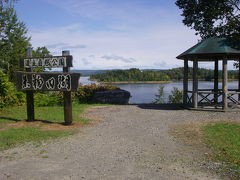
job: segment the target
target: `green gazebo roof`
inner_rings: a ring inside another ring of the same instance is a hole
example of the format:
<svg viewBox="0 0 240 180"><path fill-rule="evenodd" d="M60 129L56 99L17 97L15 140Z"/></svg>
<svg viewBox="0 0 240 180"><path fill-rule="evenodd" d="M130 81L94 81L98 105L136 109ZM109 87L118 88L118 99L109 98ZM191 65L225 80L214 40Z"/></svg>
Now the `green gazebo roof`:
<svg viewBox="0 0 240 180"><path fill-rule="evenodd" d="M202 41L189 49L178 56L176 57L179 59L197 60L202 61L223 60L221 59L232 60L240 60L240 41L232 39L226 38L212 37Z"/></svg>

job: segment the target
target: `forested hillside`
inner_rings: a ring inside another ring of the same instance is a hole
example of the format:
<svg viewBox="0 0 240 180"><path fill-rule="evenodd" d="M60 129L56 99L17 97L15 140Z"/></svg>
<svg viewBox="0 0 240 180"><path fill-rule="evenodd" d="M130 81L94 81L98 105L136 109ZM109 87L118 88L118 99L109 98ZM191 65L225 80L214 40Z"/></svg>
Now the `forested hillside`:
<svg viewBox="0 0 240 180"><path fill-rule="evenodd" d="M94 74L90 76L90 80L95 80L101 82L106 82L137 81L165 81L178 80L182 80L183 78L183 68L172 68L174 69L156 71L152 70L147 70L141 71L140 69L132 68L133 69L125 70L114 70L99 74ZM199 80L204 80L208 81L213 80L214 76L214 71L209 69L199 68L198 71L198 76ZM238 72L236 71L229 71L228 73L229 79L237 79L238 77ZM189 79L191 79L192 75L192 68L189 68ZM222 71L219 71L219 79L221 79L221 75Z"/></svg>

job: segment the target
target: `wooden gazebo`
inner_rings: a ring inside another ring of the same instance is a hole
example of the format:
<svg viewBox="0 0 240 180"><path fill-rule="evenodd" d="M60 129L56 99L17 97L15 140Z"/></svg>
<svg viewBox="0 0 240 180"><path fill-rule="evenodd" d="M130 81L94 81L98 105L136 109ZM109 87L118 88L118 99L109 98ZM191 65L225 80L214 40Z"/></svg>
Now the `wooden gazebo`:
<svg viewBox="0 0 240 180"><path fill-rule="evenodd" d="M183 103L186 105L192 105L193 108L196 109L202 104L209 105L216 108L222 106L222 110L227 110L230 104L238 104L240 97L240 77L239 80L238 87L235 89L228 89L228 72L227 65L228 61L233 60L240 62L240 41L234 40L235 39L224 38L212 37L202 41L181 54L176 58L184 60L184 67L183 90ZM214 89L198 89L198 77L197 73L198 69L198 62L203 62L209 61L214 62ZM192 91L188 91L188 76L189 70L188 65L189 61L193 61ZM219 79L218 74L218 65L221 60L222 62L222 87L223 88L219 89L218 85ZM238 98L233 97L237 94ZM239 76L240 74L240 68L239 70ZM221 100L219 103L219 98Z"/></svg>

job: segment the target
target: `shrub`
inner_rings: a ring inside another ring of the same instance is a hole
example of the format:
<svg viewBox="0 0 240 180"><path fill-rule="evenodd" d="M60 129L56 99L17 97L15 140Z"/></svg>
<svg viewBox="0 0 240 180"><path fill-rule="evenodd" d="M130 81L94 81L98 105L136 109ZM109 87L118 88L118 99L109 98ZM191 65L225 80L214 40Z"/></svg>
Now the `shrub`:
<svg viewBox="0 0 240 180"><path fill-rule="evenodd" d="M78 90L78 91L74 93L75 97L76 100L80 103L91 103L92 98L95 92L99 91L112 90L118 89L120 88L110 85L102 85L92 84L90 85L81 85Z"/></svg>
<svg viewBox="0 0 240 180"><path fill-rule="evenodd" d="M155 99L153 103L156 104L161 104L165 103L164 96L164 86L161 85L160 87L159 85L158 94L155 94Z"/></svg>
<svg viewBox="0 0 240 180"><path fill-rule="evenodd" d="M43 106L47 106L62 105L63 103L63 96L62 94L64 93L58 92L43 92L45 93L41 92L41 93L39 92L34 94L34 102L35 106L41 107Z"/></svg>
<svg viewBox="0 0 240 180"><path fill-rule="evenodd" d="M183 91L182 91L175 87L174 86L172 92L171 90L171 95L169 95L169 101L167 102L172 103L182 103L183 101L182 102L183 96Z"/></svg>
<svg viewBox="0 0 240 180"><path fill-rule="evenodd" d="M0 108L2 108L6 106L13 105L20 105L24 103L26 98L25 99L25 94L22 92L18 92L16 89L14 84L8 80L8 76L0 70Z"/></svg>

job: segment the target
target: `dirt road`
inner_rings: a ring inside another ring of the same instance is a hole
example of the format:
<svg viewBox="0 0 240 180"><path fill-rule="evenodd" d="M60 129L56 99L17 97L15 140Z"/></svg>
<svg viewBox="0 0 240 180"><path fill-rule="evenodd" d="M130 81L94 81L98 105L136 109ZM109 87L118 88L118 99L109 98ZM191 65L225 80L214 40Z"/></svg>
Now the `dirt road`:
<svg viewBox="0 0 240 180"><path fill-rule="evenodd" d="M115 180L128 179L144 179L148 180L152 179L161 180L184 180L188 179L195 180L214 180L223 179L222 177L199 166L203 152L201 153L188 147L173 137L169 134L169 127L175 124L190 122L217 121L222 120L238 120L239 113L225 113L203 112L173 109L170 107L162 107L146 105L140 106L130 105L128 106L112 106L92 110L87 115L95 120L94 125L83 127L78 134L69 137L56 140L50 143L45 143L40 146L31 144L5 151L0 153L0 179L36 180L83 179L111 179Z"/></svg>

